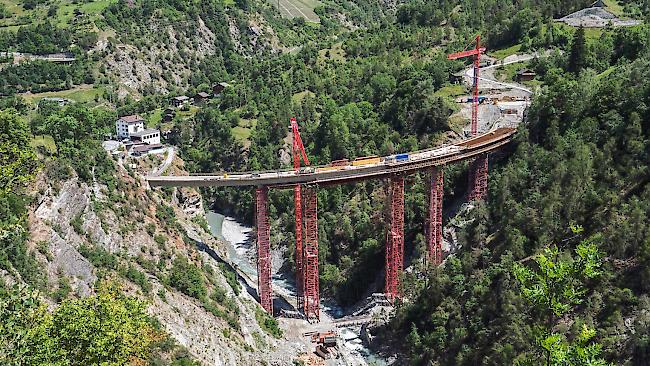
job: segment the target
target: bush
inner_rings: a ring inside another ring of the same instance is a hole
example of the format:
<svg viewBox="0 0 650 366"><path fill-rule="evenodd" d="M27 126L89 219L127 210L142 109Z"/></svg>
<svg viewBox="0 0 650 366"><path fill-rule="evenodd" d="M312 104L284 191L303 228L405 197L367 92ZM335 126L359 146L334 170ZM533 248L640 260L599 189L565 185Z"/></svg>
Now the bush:
<svg viewBox="0 0 650 366"><path fill-rule="evenodd" d="M231 287L237 296L238 295L239 295L241 291L241 285L238 280L236 272L224 264L222 262L220 265L222 272L225 277L227 282Z"/></svg>
<svg viewBox="0 0 650 366"><path fill-rule="evenodd" d="M152 286L145 274L135 268L131 264L126 270L122 271L122 275L133 282L139 286L146 295L151 292Z"/></svg>
<svg viewBox="0 0 650 366"><path fill-rule="evenodd" d="M203 276L199 268L195 265L189 262L186 258L179 257L174 260L169 278L171 286L190 296L200 299L204 298L207 294L207 290L205 285Z"/></svg>
<svg viewBox="0 0 650 366"><path fill-rule="evenodd" d="M118 261L116 256L110 253L104 249L100 247L96 246L90 247L83 244L78 249L79 253L91 262L94 266L99 268L116 269Z"/></svg>
<svg viewBox="0 0 650 366"><path fill-rule="evenodd" d="M264 311L258 307L256 310L256 319L261 328L266 332L276 338L281 338L283 334L282 330L279 328L277 320L270 316Z"/></svg>

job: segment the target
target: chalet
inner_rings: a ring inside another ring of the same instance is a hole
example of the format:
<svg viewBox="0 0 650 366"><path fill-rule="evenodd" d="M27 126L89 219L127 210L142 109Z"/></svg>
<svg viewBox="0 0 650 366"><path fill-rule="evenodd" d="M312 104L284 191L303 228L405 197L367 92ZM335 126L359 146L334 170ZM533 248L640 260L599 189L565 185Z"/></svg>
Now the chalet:
<svg viewBox="0 0 650 366"><path fill-rule="evenodd" d="M189 103L190 102L190 98L184 95L180 96L174 97L171 99L171 105L174 107L178 108L183 106Z"/></svg>
<svg viewBox="0 0 650 366"><path fill-rule="evenodd" d="M193 97L194 103L195 104L197 105L202 104L208 100L210 99L210 95L208 93L204 92L199 92Z"/></svg>
<svg viewBox="0 0 650 366"><path fill-rule="evenodd" d="M449 82L453 84L460 84L464 81L463 80L465 73L465 71L463 70L460 71L449 75Z"/></svg>
<svg viewBox="0 0 650 366"><path fill-rule="evenodd" d="M536 73L529 69L526 68L519 70L516 75L516 79L518 82L529 81L533 80L536 77Z"/></svg>
<svg viewBox="0 0 650 366"><path fill-rule="evenodd" d="M68 99L59 97L44 97L46 98L42 98L40 102L46 103L50 103L58 105L60 107L62 107L68 104L72 103L72 101Z"/></svg>
<svg viewBox="0 0 650 366"><path fill-rule="evenodd" d="M163 148L163 145L159 144L145 144L143 145L137 145L133 146L130 150L130 153L135 156L140 156L144 154L146 154L152 151L153 150L155 150Z"/></svg>
<svg viewBox="0 0 650 366"><path fill-rule="evenodd" d="M163 111L162 118L162 122L171 122L175 116L175 110L171 108L167 108Z"/></svg>
<svg viewBox="0 0 650 366"><path fill-rule="evenodd" d="M221 82L219 83L214 85L212 89L213 93L213 95L217 96L221 94L226 88L230 87L230 84L229 84L225 82Z"/></svg>
<svg viewBox="0 0 650 366"><path fill-rule="evenodd" d="M119 118L116 122L116 133L119 139L129 139L134 134L140 131L144 131L144 119L137 115L127 115Z"/></svg>

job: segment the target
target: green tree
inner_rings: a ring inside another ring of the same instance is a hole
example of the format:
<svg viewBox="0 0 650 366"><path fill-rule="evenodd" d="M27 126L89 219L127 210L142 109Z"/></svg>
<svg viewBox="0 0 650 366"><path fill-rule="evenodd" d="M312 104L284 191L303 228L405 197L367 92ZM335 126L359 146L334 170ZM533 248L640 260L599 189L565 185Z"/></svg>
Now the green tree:
<svg viewBox="0 0 650 366"><path fill-rule="evenodd" d="M541 312L543 320L538 328L539 334L536 338L536 345L539 354L520 362L520 365L536 365L540 363L540 355L544 360L546 366L566 365L573 366L585 365L608 365L600 356L602 346L591 341L595 335L595 331L584 326L573 341L569 341L566 334L560 333L555 329L556 321L570 312L574 306L582 303L588 291L587 282L601 275L601 254L595 243L597 236L579 243L575 250L576 257L560 251L557 246L552 246L534 257L536 270L518 263L514 264L514 274L519 284L522 296L532 304L535 310ZM575 227L574 232L579 233L583 228Z"/></svg>
<svg viewBox="0 0 650 366"><path fill-rule="evenodd" d="M17 112L13 109L0 111L0 190L7 192L12 190L18 185L26 182L32 179L38 167L35 154L32 148L30 147L31 135L29 127L25 120L19 117Z"/></svg>
<svg viewBox="0 0 650 366"><path fill-rule="evenodd" d="M587 63L588 54L587 53L587 46L585 36L585 29L581 27L575 32L573 40L569 57L568 66L570 71L577 74L586 67Z"/></svg>
<svg viewBox="0 0 650 366"><path fill-rule="evenodd" d="M0 325L0 362L4 365L55 365L59 366L78 365L110 365L141 364L147 359L155 342L163 339L164 335L154 329L152 321L146 313L146 304L136 298L123 295L115 285L105 283L101 285L96 295L82 299L66 300L51 313L47 313L45 304L41 304L36 293L24 288L10 290L5 293L0 293Z"/></svg>

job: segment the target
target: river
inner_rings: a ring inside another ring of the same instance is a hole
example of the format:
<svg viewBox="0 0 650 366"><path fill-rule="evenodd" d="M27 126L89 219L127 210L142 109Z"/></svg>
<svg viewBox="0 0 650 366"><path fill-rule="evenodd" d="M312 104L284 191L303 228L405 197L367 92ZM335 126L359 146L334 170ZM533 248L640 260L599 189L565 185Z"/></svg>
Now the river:
<svg viewBox="0 0 650 366"><path fill-rule="evenodd" d="M235 219L213 211L206 212L208 225L213 236L220 240L224 241L227 245L228 260L251 278L257 278L257 272L255 267L249 258L249 253L254 250L254 241L250 240L253 233L252 228L246 226L236 221ZM342 338L346 339L345 346L351 350L368 365L386 365L385 361L373 354L365 348L358 336L352 329L346 328L340 329ZM288 280L280 275L276 274L273 276L274 290L283 292L290 297L295 296L295 287L293 282ZM323 311L333 318L339 318L344 313L339 306L328 301L321 301L321 307Z"/></svg>

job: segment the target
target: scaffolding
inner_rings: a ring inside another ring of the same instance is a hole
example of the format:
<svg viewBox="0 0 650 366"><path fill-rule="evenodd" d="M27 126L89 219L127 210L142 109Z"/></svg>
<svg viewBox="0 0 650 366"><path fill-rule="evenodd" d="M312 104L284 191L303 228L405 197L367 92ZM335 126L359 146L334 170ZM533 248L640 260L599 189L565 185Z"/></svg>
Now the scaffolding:
<svg viewBox="0 0 650 366"><path fill-rule="evenodd" d="M256 189L256 213L257 247L257 263L258 285L258 293L262 308L272 315L273 315L272 287L271 276L270 236L270 228L268 214L268 187L260 187Z"/></svg>
<svg viewBox="0 0 650 366"><path fill-rule="evenodd" d="M301 189L301 185L295 185L294 190L295 216L295 234L296 238L295 251L296 281L296 298L298 310L303 308L304 292L303 265L303 255L304 257L303 248L302 223L302 210Z"/></svg>
<svg viewBox="0 0 650 366"><path fill-rule="evenodd" d="M482 154L470 163L469 175L468 179L469 183L468 196L468 201L484 200L487 195L488 173L488 158L487 154Z"/></svg>
<svg viewBox="0 0 650 366"><path fill-rule="evenodd" d="M388 299L392 301L400 297L400 287L399 282L403 267L404 239L403 231L404 223L404 177L399 175L395 175L390 177L389 192L389 198L390 203L389 212L389 226L387 234L386 255L386 267L385 292Z"/></svg>
<svg viewBox="0 0 650 366"><path fill-rule="evenodd" d="M304 190L304 211L305 231L304 254L304 269L303 273L304 277L304 315L309 320L320 321L319 302L319 272L318 249L318 228L317 205L317 187L313 186L307 186Z"/></svg>
<svg viewBox="0 0 650 366"><path fill-rule="evenodd" d="M426 230L428 260L434 267L440 265L443 259L442 250L443 228L443 219L442 215L443 201L444 175L444 171L443 167L433 167L430 171L430 177L428 215Z"/></svg>

